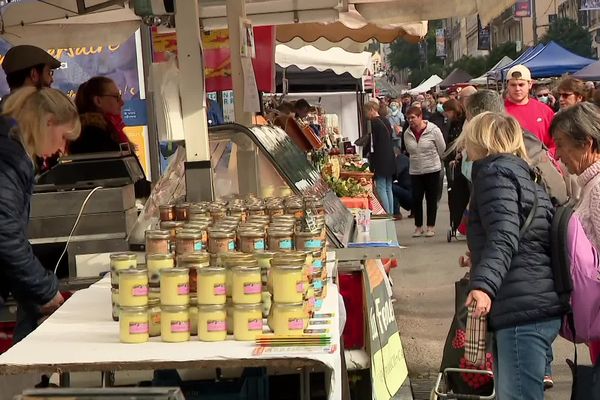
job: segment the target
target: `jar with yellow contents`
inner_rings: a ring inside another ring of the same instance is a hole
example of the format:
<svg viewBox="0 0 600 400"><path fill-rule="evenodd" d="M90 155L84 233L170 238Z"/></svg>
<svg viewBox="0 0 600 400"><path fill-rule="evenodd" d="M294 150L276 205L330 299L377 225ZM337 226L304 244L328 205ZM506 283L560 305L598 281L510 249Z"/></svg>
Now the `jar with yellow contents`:
<svg viewBox="0 0 600 400"><path fill-rule="evenodd" d="M111 284L113 288L118 288L119 283L118 278L119 271L130 269L135 269L137 266L137 255L134 253L127 252L123 253L115 253L110 255Z"/></svg>
<svg viewBox="0 0 600 400"><path fill-rule="evenodd" d="M268 319L268 324L272 331L277 335L287 335L302 334L304 330L308 325L308 319L303 303L272 303L271 312Z"/></svg>
<svg viewBox="0 0 600 400"><path fill-rule="evenodd" d="M162 341L172 343L189 341L190 337L190 319L188 306L169 306L161 305L161 335Z"/></svg>
<svg viewBox="0 0 600 400"><path fill-rule="evenodd" d="M256 261L248 261L240 262L235 266L231 268L233 276L232 289L232 297L234 304L252 304L261 302L262 296L262 285L261 272Z"/></svg>
<svg viewBox="0 0 600 400"><path fill-rule="evenodd" d="M191 295L190 298L189 314L190 318L190 332L192 336L196 336L198 333L198 303L196 295Z"/></svg>
<svg viewBox="0 0 600 400"><path fill-rule="evenodd" d="M145 234L145 249L147 254L170 254L170 235L169 231L163 230L148 230Z"/></svg>
<svg viewBox="0 0 600 400"><path fill-rule="evenodd" d="M225 268L221 267L208 267L197 268L197 303L200 305L221 304L225 304L227 292L226 291L226 273Z"/></svg>
<svg viewBox="0 0 600 400"><path fill-rule="evenodd" d="M280 265L276 264L271 267L271 272L273 284L273 288L272 293L274 302L279 303L297 303L302 301L306 290L306 283L303 277L302 264L290 265Z"/></svg>
<svg viewBox="0 0 600 400"><path fill-rule="evenodd" d="M198 336L199 340L209 342L224 341L227 336L227 314L225 304L221 305L198 305Z"/></svg>
<svg viewBox="0 0 600 400"><path fill-rule="evenodd" d="M187 306L189 303L189 276L188 269L184 268L174 268L162 270L160 276L161 304L165 306Z"/></svg>
<svg viewBox="0 0 600 400"><path fill-rule="evenodd" d="M119 338L122 343L131 343L129 344L143 343L147 342L149 338L149 334L148 311L147 307L121 307L119 310Z"/></svg>
<svg viewBox="0 0 600 400"><path fill-rule="evenodd" d="M157 337L161 335L161 312L160 303L159 299L149 299L148 308L149 333L149 337Z"/></svg>
<svg viewBox="0 0 600 400"><path fill-rule="evenodd" d="M235 340L242 341L254 341L256 337L262 334L263 330L263 325L262 304L257 303L255 304L238 304L234 305L233 314L233 321L234 327L233 331Z"/></svg>
<svg viewBox="0 0 600 400"><path fill-rule="evenodd" d="M245 253L254 253L258 251L264 251L266 246L265 245L265 234L263 229L257 229L247 228L243 230L238 230L239 242L239 250Z"/></svg>
<svg viewBox="0 0 600 400"><path fill-rule="evenodd" d="M302 251L290 251L288 252L281 252L276 254L273 259L271 263L273 265L298 264L303 266L303 276L305 282L310 282L312 275L313 271L312 260L312 255L310 252Z"/></svg>
<svg viewBox="0 0 600 400"><path fill-rule="evenodd" d="M119 271L119 293L118 302L120 307L131 307L148 306L148 292L149 294L147 270L131 269Z"/></svg>
<svg viewBox="0 0 600 400"><path fill-rule="evenodd" d="M209 254L205 252L193 252L191 253L184 254L177 256L177 266L180 268L187 268L189 273L190 293L196 293L197 289L197 272L199 268L209 267L210 258Z"/></svg>
<svg viewBox="0 0 600 400"><path fill-rule="evenodd" d="M209 253L216 254L234 251L235 249L235 243L236 235L234 231L230 230L218 230L213 228L208 230L208 249Z"/></svg>
<svg viewBox="0 0 600 400"><path fill-rule="evenodd" d="M233 277L232 267L233 267L239 264L239 262L246 261L252 262L256 260L253 254L237 252L230 252L228 253L220 253L220 259L222 264L226 270L226 291L228 296L231 296L232 291Z"/></svg>
<svg viewBox="0 0 600 400"><path fill-rule="evenodd" d="M148 254L146 258L146 264L148 272L149 283L151 287L160 287L160 271L164 269L170 269L175 267L173 255L169 253L170 254Z"/></svg>

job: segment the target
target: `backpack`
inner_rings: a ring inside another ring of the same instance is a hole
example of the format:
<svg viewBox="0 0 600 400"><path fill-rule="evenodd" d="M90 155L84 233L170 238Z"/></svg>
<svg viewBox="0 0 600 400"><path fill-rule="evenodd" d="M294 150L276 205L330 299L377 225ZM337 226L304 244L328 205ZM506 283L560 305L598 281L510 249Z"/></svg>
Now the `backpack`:
<svg viewBox="0 0 600 400"><path fill-rule="evenodd" d="M591 341L600 340L600 257L598 251L590 241L584 231L579 217L570 206L562 206L557 209L552 222L551 237L552 266L555 280L555 287L563 304L568 311L561 326L560 335L571 342L578 343L586 343Z"/></svg>
<svg viewBox="0 0 600 400"><path fill-rule="evenodd" d="M532 133L523 129L523 138L527 153L532 167L536 169L541 178L541 182L537 182L544 186L554 205L564 205L568 200L568 196L565 181L559 168L552 157L549 153L548 149L540 139Z"/></svg>

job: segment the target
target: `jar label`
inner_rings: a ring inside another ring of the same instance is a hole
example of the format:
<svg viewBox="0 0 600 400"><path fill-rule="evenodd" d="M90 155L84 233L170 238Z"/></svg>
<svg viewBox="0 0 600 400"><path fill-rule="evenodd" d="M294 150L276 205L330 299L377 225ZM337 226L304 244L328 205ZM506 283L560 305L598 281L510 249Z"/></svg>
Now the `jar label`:
<svg viewBox="0 0 600 400"><path fill-rule="evenodd" d="M226 321L222 320L208 320L207 323L207 331L210 332L219 332L226 331Z"/></svg>
<svg viewBox="0 0 600 400"><path fill-rule="evenodd" d="M147 285L137 285L132 288L132 294L134 297L138 297L147 296L149 290Z"/></svg>
<svg viewBox="0 0 600 400"><path fill-rule="evenodd" d="M217 283L218 284L214 284L214 295L226 295L226 289L225 284Z"/></svg>
<svg viewBox="0 0 600 400"><path fill-rule="evenodd" d="M279 243L279 248L283 250L291 250L292 248L292 241L289 239L284 239L286 240L281 240Z"/></svg>
<svg viewBox="0 0 600 400"><path fill-rule="evenodd" d="M323 299L316 299L315 302L315 307L317 310L321 308L323 304Z"/></svg>
<svg viewBox="0 0 600 400"><path fill-rule="evenodd" d="M315 290L321 290L323 287L323 280L314 280L313 282L313 286Z"/></svg>
<svg viewBox="0 0 600 400"><path fill-rule="evenodd" d="M248 324L248 329L251 330L258 330L262 331L263 327L263 323L262 319L249 319Z"/></svg>
<svg viewBox="0 0 600 400"><path fill-rule="evenodd" d="M322 243L321 240L318 240L313 239L309 240L306 240L304 243L305 248L308 249L319 249L322 247Z"/></svg>
<svg viewBox="0 0 600 400"><path fill-rule="evenodd" d="M144 322L130 322L129 325L129 333L132 334L144 334L148 333L149 329L149 327L148 323Z"/></svg>
<svg viewBox="0 0 600 400"><path fill-rule="evenodd" d="M190 291L189 284L187 283L179 283L177 287L177 291L178 295L188 295Z"/></svg>
<svg viewBox="0 0 600 400"><path fill-rule="evenodd" d="M235 250L235 245L234 241L229 241L228 244L228 250L231 251Z"/></svg>
<svg viewBox="0 0 600 400"><path fill-rule="evenodd" d="M294 318L290 318L288 324L288 328L291 330L300 330L304 329L304 322L302 319Z"/></svg>
<svg viewBox="0 0 600 400"><path fill-rule="evenodd" d="M322 268L323 266L322 260L319 258L315 258L317 259L313 259L313 263L312 264L314 268Z"/></svg>
<svg viewBox="0 0 600 400"><path fill-rule="evenodd" d="M194 243L194 251L202 251L203 247L202 241L198 241Z"/></svg>
<svg viewBox="0 0 600 400"><path fill-rule="evenodd" d="M248 283L244 283L244 294L257 294L262 292L262 284L259 282L246 282Z"/></svg>
<svg viewBox="0 0 600 400"><path fill-rule="evenodd" d="M304 293L304 282L301 281L296 283L296 292L299 293Z"/></svg>
<svg viewBox="0 0 600 400"><path fill-rule="evenodd" d="M265 250L265 242L263 239L259 239L254 242L254 249L257 250Z"/></svg>
<svg viewBox="0 0 600 400"><path fill-rule="evenodd" d="M308 303L311 308L313 308L315 305L315 301L316 301L314 297L311 297L308 299Z"/></svg>
<svg viewBox="0 0 600 400"><path fill-rule="evenodd" d="M171 321L171 332L174 333L179 333L188 332L190 331L190 327L189 320L184 320L186 321Z"/></svg>

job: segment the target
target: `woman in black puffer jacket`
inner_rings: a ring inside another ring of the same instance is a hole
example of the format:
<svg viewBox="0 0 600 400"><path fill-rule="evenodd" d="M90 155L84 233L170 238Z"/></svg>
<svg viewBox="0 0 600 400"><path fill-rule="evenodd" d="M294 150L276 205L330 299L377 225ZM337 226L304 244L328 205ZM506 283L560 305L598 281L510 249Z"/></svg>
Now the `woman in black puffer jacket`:
<svg viewBox="0 0 600 400"><path fill-rule="evenodd" d="M555 291L550 256L550 232L553 208L548 195L532 178L532 173L526 161L526 152L518 122L512 117L488 112L475 117L466 127L459 139L459 147L466 148L468 159L474 162L471 179L473 183L467 240L471 254L471 281L467 305L474 303L476 307L475 315L488 315L489 326L495 337L495 381L498 398L504 400L543 400L543 383L548 351L557 335L564 310ZM530 224L525 224L531 212L533 217ZM533 205L537 195L537 207Z"/></svg>

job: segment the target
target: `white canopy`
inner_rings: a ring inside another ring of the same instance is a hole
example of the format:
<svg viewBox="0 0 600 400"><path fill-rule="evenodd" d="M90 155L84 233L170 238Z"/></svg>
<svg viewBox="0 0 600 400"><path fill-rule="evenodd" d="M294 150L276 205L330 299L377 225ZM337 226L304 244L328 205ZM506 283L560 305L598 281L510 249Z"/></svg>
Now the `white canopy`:
<svg viewBox="0 0 600 400"><path fill-rule="evenodd" d="M276 45L275 58L276 64L284 68L294 65L301 69L306 69L312 67L320 71L324 71L330 69L339 75L346 73L350 73L355 79L360 79L371 66L371 53L367 52L357 53L351 53L337 47L332 48L326 51L322 51L312 46L308 46L298 49L294 49L282 44Z"/></svg>
<svg viewBox="0 0 600 400"><path fill-rule="evenodd" d="M501 68L509 64L514 61L510 58L511 57L505 56L495 64L490 70L479 77L473 79L468 83L475 85L486 85L488 82L488 77L491 71L493 71L499 68Z"/></svg>
<svg viewBox="0 0 600 400"><path fill-rule="evenodd" d="M424 93L435 87L437 85L443 81L444 80L437 75L433 75L430 77L421 83L421 84L414 88L408 91L408 93L413 94L417 94Z"/></svg>

